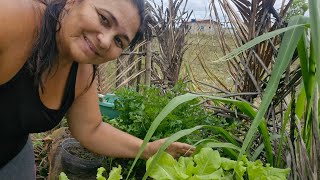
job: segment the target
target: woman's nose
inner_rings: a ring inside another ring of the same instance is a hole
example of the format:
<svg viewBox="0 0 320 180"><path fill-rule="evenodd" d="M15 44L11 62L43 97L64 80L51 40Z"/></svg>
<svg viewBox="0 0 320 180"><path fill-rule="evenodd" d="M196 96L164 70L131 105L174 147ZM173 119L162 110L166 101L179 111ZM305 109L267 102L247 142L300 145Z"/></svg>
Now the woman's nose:
<svg viewBox="0 0 320 180"><path fill-rule="evenodd" d="M99 44L100 48L101 48L105 50L109 50L109 47L110 49L112 43L112 39L113 39L111 35L101 33L97 35L97 39L99 40Z"/></svg>

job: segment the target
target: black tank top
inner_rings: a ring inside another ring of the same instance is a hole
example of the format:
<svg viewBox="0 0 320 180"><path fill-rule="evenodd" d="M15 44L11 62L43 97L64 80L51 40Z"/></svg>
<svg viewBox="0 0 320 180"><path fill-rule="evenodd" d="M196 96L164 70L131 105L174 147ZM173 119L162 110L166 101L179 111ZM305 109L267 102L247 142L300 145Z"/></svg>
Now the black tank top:
<svg viewBox="0 0 320 180"><path fill-rule="evenodd" d="M40 99L38 87L34 86L34 79L27 67L26 63L23 67L10 81L0 86L0 160L0 169L14 157L19 153L26 143L28 138L29 133L34 133L43 132L51 129L59 123L69 108L74 100L75 94L75 87L78 65L78 64L74 62L71 67L64 92L62 104L59 110L50 109L45 106Z"/></svg>

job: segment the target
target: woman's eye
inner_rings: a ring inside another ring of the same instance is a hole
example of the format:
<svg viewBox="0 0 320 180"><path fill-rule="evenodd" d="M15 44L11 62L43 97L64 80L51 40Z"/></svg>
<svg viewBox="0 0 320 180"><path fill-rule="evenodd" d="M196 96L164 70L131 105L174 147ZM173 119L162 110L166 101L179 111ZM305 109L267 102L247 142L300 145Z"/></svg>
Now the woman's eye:
<svg viewBox="0 0 320 180"><path fill-rule="evenodd" d="M116 46L123 49L124 47L124 46L120 37L115 37L114 41L115 41Z"/></svg>
<svg viewBox="0 0 320 180"><path fill-rule="evenodd" d="M107 18L101 14L99 14L100 19L102 23L108 26L110 25L110 23L108 19L109 18Z"/></svg>

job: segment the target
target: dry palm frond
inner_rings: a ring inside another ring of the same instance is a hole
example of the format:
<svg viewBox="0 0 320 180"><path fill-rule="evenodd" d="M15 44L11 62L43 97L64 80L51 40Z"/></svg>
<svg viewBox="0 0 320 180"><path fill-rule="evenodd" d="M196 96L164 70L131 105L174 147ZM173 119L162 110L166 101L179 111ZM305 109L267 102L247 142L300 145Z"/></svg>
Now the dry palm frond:
<svg viewBox="0 0 320 180"><path fill-rule="evenodd" d="M222 51L225 54L229 53L231 50L226 40L226 31L230 31L233 36L234 43L238 47L260 35L285 26L282 17L286 12L291 1L282 4L281 12L277 12L275 9L275 0L266 1L262 0L254 0L250 1L246 0L212 0L210 6L213 18L218 22L215 31L217 32L219 39L219 44ZM228 67L236 88L236 92L257 92L261 94L266 86L267 81L275 58L277 54L278 47L281 37L277 37L261 43L243 53L232 61L228 61ZM231 27L229 28L223 27L221 22L230 22ZM244 98L250 101L257 96L246 96ZM222 12L222 16L217 12Z"/></svg>
<svg viewBox="0 0 320 180"><path fill-rule="evenodd" d="M110 63L106 63L101 65L99 65L98 70L97 80L98 84L98 91L100 94L104 94L111 90L112 89L116 89L125 85L129 85L134 86L133 82L137 78L142 74L141 71L143 71L144 72L139 65L143 59L142 57L145 55L145 52L141 51L141 47L145 46L145 42L143 41L137 45L132 49L127 52L122 53L122 56L117 59L117 63L115 67L116 68L110 68Z"/></svg>
<svg viewBox="0 0 320 180"><path fill-rule="evenodd" d="M169 84L174 85L178 81L184 54L187 48L187 43L185 38L189 31L186 22L190 19L191 12L186 11L186 7L188 0L169 0L169 7L165 8L163 2L159 5L152 1L153 5L148 4L149 8L148 14L146 19L147 23L147 30L154 36L157 41L159 45L159 53L153 55L153 59L154 63L158 66L162 74L162 78L158 76L158 80L161 79L168 82Z"/></svg>

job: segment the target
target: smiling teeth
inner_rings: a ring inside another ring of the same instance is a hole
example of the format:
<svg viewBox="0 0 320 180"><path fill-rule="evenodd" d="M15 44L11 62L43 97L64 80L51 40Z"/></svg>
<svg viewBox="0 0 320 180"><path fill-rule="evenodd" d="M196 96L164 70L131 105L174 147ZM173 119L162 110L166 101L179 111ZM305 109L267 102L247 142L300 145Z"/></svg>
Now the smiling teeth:
<svg viewBox="0 0 320 180"><path fill-rule="evenodd" d="M84 38L88 44L91 49L93 50L93 47L92 47L90 42L89 41L85 36Z"/></svg>
<svg viewBox="0 0 320 180"><path fill-rule="evenodd" d="M90 48L95 54L99 56L99 55L95 50L95 49L92 45L88 38L85 36L84 37L84 38Z"/></svg>

